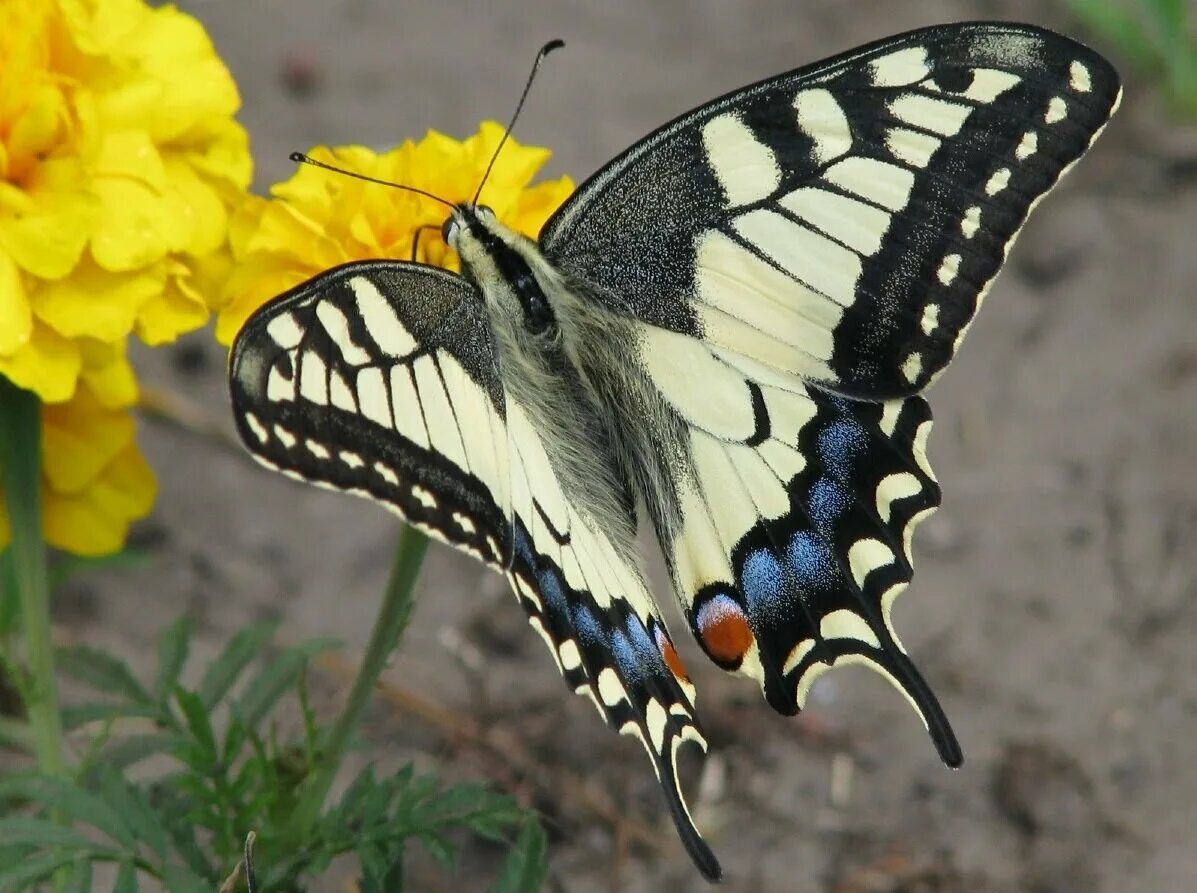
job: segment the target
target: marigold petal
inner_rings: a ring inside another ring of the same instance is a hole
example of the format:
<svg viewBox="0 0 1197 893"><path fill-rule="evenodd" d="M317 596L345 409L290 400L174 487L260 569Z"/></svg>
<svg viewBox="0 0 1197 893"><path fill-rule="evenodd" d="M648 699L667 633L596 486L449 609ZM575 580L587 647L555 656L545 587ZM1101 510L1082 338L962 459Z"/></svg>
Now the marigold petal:
<svg viewBox="0 0 1197 893"><path fill-rule="evenodd" d="M37 209L18 218L0 219L0 250L9 254L19 267L42 279L57 279L67 275L78 261L87 242L96 208L95 201L85 195L69 193L47 193L31 197Z"/></svg>
<svg viewBox="0 0 1197 893"><path fill-rule="evenodd" d="M209 317L209 303L216 300L222 283L227 277L231 261L226 251L218 251L189 265L175 264L165 288L143 307L137 321L137 332L141 339L149 345L157 345L175 340L179 335L202 326Z"/></svg>
<svg viewBox="0 0 1197 893"><path fill-rule="evenodd" d="M567 176L528 188L521 193L509 223L517 231L533 239L537 238L545 223L573 192L575 188L573 181Z"/></svg>
<svg viewBox="0 0 1197 893"><path fill-rule="evenodd" d="M100 405L108 409L125 409L134 404L138 396L138 387L133 369L127 358L124 340L108 343L99 342L89 339L80 339L80 344L83 361L80 379Z"/></svg>
<svg viewBox="0 0 1197 893"><path fill-rule="evenodd" d="M279 264L260 262L254 265L238 267L230 276L224 287L223 302L219 310L215 334L218 341L226 346L230 344L249 316L267 301L320 272L318 268L297 266L293 263Z"/></svg>
<svg viewBox="0 0 1197 893"><path fill-rule="evenodd" d="M13 180L24 178L29 169L59 140L66 123L67 108L62 92L49 84L43 84L30 90L25 108L10 125L6 139L8 155L8 169L5 175Z"/></svg>
<svg viewBox="0 0 1197 893"><path fill-rule="evenodd" d="M192 167L180 158L166 157L165 162L169 185L165 197L172 216L176 218L185 226L186 240L173 245L175 250L200 255L214 251L222 245L226 236L228 217L225 204L214 188L203 181L195 172Z"/></svg>
<svg viewBox="0 0 1197 893"><path fill-rule="evenodd" d="M0 355L10 355L31 339L33 320L28 298L18 267L7 253L0 249Z"/></svg>
<svg viewBox="0 0 1197 893"><path fill-rule="evenodd" d="M100 266L112 271L125 271L152 264L165 256L171 244L171 227L166 219L167 209L162 197L144 184L135 181L108 178L96 181L94 188L101 201L102 208L91 243L92 254Z"/></svg>
<svg viewBox="0 0 1197 893"><path fill-rule="evenodd" d="M0 356L0 373L18 386L34 392L43 402L54 403L70 399L74 393L81 366L80 348L75 342L60 335L35 319L30 339L24 346L8 356Z"/></svg>
<svg viewBox="0 0 1197 893"><path fill-rule="evenodd" d="M163 289L166 280L165 265L160 263L130 272L111 272L102 268L89 257L84 257L69 277L44 284L34 295L34 311L37 317L63 335L69 337L89 337L107 341L123 338L132 331L135 319L143 306Z"/></svg>
<svg viewBox="0 0 1197 893"><path fill-rule="evenodd" d="M48 490L43 497L45 539L53 546L79 555L96 556L117 551L124 544L130 522L149 514L155 498L157 487L153 473L133 442L120 452L91 485L78 493L63 494Z"/></svg>
<svg viewBox="0 0 1197 893"><path fill-rule="evenodd" d="M77 493L92 482L116 456L134 439L134 422L127 411L107 409L86 387L80 387L72 400L62 403L44 405L42 415L42 450L43 476L49 489L60 494Z"/></svg>

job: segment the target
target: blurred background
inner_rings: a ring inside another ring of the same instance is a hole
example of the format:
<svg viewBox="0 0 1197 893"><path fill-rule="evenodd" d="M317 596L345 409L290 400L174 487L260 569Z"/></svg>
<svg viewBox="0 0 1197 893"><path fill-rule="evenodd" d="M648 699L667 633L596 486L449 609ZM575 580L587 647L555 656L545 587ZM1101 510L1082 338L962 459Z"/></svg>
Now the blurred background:
<svg viewBox="0 0 1197 893"><path fill-rule="evenodd" d="M202 20L241 87L260 191L293 171L287 153L321 143L387 146L432 128L464 138L484 119L507 119L537 47L554 36L569 44L544 65L515 135L555 153L544 175L582 178L655 126L717 94L877 38L935 22L984 18L1026 20L1081 38L1113 58L1127 81L1122 111L1090 154L1031 219L957 361L930 396L938 423L929 450L944 491L943 507L916 536L918 575L894 614L898 631L953 720L967 757L960 772L944 770L911 710L879 676L848 668L823 678L799 719L777 717L749 682L726 676L705 661L674 621L712 753L685 763L692 805L723 863L726 890L888 893L923 891L1184 891L1197 887L1197 774L1192 770L1197 732L1197 404L1197 128L1182 117L1197 101L1197 83L1168 85L1145 42L1104 13L1122 10L1147 22L1150 4L991 2L592 2L450 3L439 0L183 0L179 5ZM311 688L318 709L335 709L357 664L393 554L397 521L368 503L295 484L255 466L232 448L223 350L203 331L168 349L135 355L149 399L166 398L184 422L142 421L140 440L162 481L155 515L134 533L150 568L90 572L67 583L55 604L60 629L149 661L156 633L187 607L210 654L248 622L278 617L284 638L338 637L346 648L318 664ZM415 618L367 723L359 758L394 767L410 759L455 779L486 779L543 810L551 832L550 890L699 889L702 884L676 838L639 744L604 730L585 700L570 695L501 579L467 558L434 544L421 577ZM483 889L498 863L495 853L468 852L455 880L412 864L411 889Z"/></svg>

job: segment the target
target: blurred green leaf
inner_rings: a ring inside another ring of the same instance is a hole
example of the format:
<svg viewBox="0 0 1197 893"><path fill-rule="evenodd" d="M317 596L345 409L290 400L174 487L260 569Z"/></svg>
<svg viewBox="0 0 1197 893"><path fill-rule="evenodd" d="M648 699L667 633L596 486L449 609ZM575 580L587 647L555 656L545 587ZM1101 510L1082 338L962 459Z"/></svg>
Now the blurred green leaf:
<svg viewBox="0 0 1197 893"><path fill-rule="evenodd" d="M206 708L212 709L226 696L242 673L260 653L263 646L276 631L277 624L263 624L241 630L227 643L221 653L206 669L197 691Z"/></svg>
<svg viewBox="0 0 1197 893"><path fill-rule="evenodd" d="M493 889L493 893L531 893L541 888L547 873L547 838L539 821L533 815L527 815L522 822L518 838L506 857L502 871Z"/></svg>
<svg viewBox="0 0 1197 893"><path fill-rule="evenodd" d="M155 692L158 702L165 704L174 690L188 656L191 631L190 619L183 615L170 626L160 635L158 645L158 666L155 684Z"/></svg>
<svg viewBox="0 0 1197 893"><path fill-rule="evenodd" d="M60 671L98 691L123 697L134 703L152 705L156 702L139 682L125 662L108 653L87 645L78 645L56 650L56 662Z"/></svg>
<svg viewBox="0 0 1197 893"><path fill-rule="evenodd" d="M300 645L286 648L256 674L236 702L237 715L250 727L256 727L296 682L313 656L337 647L339 643L331 639L316 639Z"/></svg>

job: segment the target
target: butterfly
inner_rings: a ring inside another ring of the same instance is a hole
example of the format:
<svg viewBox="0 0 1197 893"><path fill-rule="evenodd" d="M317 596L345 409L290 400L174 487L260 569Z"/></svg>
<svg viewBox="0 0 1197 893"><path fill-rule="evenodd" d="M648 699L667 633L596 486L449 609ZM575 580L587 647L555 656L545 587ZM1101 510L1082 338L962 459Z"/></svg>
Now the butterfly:
<svg viewBox="0 0 1197 893"><path fill-rule="evenodd" d="M1119 77L1106 60L1071 39L1026 24L970 23L937 26L898 35L726 94L681 116L634 144L581 185L531 241L475 201L452 206L442 234L461 259L462 275L415 263L378 259L335 267L277 297L249 319L233 345L229 382L238 433L258 461L292 476L377 500L418 528L479 558L505 576L571 689L590 698L608 725L643 742L685 847L708 880L720 877L720 865L694 825L680 788L676 756L683 741L707 746L694 712L695 691L647 583L635 538L642 523L654 530L687 627L714 664L755 679L769 705L786 715L801 709L817 676L834 666L859 662L881 673L911 702L945 764L960 765L962 753L942 708L897 639L890 607L912 578L912 532L940 503L940 490L925 453L933 418L923 393L950 363L1029 211L1091 145L1120 101Z"/></svg>

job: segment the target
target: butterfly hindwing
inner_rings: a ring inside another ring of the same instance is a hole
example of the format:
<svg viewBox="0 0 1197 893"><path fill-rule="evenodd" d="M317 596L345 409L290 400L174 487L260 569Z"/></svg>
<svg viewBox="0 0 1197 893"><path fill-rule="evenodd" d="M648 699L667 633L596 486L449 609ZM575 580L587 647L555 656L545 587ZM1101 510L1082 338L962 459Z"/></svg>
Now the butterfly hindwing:
<svg viewBox="0 0 1197 893"><path fill-rule="evenodd" d="M540 239L547 257L621 311L662 327L697 337L845 395L875 400L906 396L922 390L949 362L1030 208L1085 151L1118 104L1118 76L1104 59L1081 45L1048 31L1016 24L941 25L898 36L728 94L662 127L587 180L547 224Z"/></svg>

